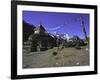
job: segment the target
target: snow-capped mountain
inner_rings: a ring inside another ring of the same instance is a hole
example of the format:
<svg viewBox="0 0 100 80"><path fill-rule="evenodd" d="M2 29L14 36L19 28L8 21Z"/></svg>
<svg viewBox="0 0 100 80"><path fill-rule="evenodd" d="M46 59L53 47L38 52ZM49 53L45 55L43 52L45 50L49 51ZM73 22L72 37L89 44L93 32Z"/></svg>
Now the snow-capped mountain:
<svg viewBox="0 0 100 80"><path fill-rule="evenodd" d="M69 40L70 37L69 36L66 32L66 34L62 33L53 32L48 34L54 38L56 37L56 38L60 39Z"/></svg>

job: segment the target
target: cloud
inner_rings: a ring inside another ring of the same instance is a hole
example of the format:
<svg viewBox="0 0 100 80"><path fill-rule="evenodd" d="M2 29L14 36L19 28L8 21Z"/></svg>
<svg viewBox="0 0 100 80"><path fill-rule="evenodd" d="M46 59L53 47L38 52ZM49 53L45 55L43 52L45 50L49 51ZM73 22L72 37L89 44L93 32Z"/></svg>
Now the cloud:
<svg viewBox="0 0 100 80"><path fill-rule="evenodd" d="M47 28L47 30L56 30L62 28L60 27L64 25L62 25L52 28Z"/></svg>

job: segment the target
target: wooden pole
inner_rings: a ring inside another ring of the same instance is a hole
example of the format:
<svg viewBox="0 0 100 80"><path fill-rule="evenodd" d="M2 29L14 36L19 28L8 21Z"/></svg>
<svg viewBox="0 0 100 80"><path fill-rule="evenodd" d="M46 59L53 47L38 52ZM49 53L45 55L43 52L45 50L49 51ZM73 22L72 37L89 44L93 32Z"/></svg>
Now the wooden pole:
<svg viewBox="0 0 100 80"><path fill-rule="evenodd" d="M85 28L84 23L82 16L80 16L81 26L82 26L82 30L84 34L85 39L87 42L87 36Z"/></svg>

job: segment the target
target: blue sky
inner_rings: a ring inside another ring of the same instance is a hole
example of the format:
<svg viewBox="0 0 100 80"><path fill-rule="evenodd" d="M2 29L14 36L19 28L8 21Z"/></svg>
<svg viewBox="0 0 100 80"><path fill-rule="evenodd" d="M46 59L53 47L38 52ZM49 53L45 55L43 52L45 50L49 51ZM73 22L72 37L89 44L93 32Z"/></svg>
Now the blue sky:
<svg viewBox="0 0 100 80"><path fill-rule="evenodd" d="M89 14L84 14L80 13L82 14L76 13L68 13L52 12L47 12L31 11L23 11L23 20L30 24L32 24L36 26L37 28L40 23L41 23L47 31L48 32L55 32L62 33L66 34L66 33L70 36L77 35L81 38L84 38L84 35L82 31L82 28L80 20L80 16L84 17L83 18L84 23L87 35L88 37L89 35L90 21Z"/></svg>

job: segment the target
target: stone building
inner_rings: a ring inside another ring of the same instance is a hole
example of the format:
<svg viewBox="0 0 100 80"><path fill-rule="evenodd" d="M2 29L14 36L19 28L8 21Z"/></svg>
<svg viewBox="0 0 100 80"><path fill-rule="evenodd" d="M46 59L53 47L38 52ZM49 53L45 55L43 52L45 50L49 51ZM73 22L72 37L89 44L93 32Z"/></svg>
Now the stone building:
<svg viewBox="0 0 100 80"><path fill-rule="evenodd" d="M39 26L35 28L34 29L34 33L30 35L27 42L32 44L30 44L31 48L30 46L31 49L29 50L34 51L44 51L48 49L53 48L55 45L56 47L56 40L48 34L48 33L45 29L42 24L39 24Z"/></svg>

